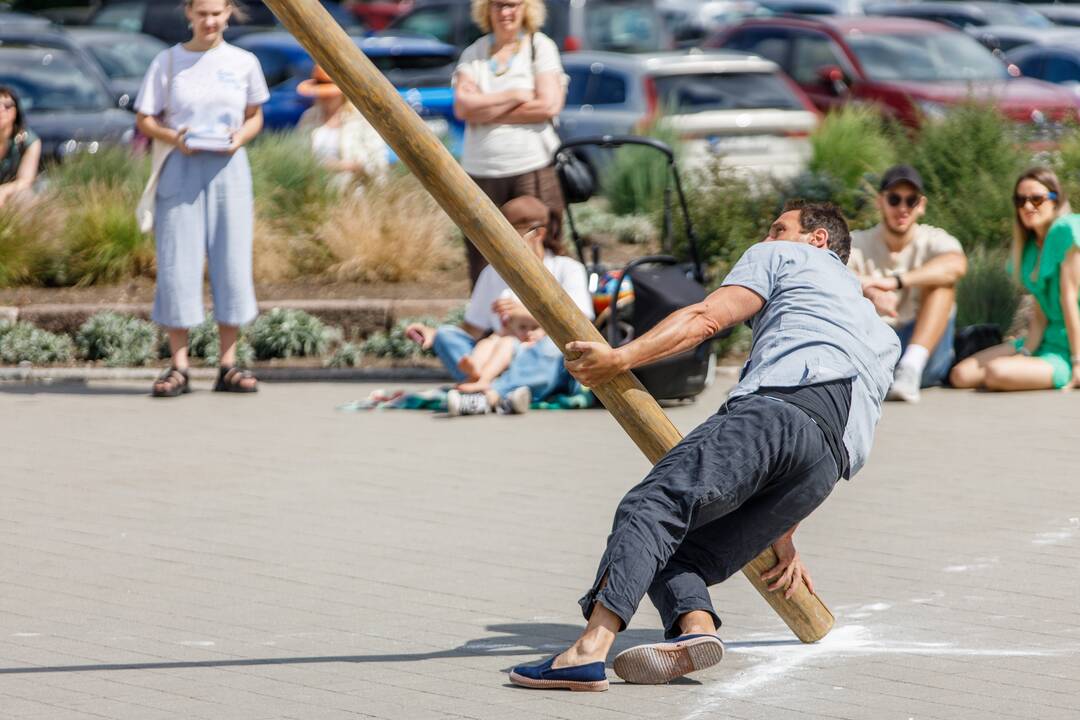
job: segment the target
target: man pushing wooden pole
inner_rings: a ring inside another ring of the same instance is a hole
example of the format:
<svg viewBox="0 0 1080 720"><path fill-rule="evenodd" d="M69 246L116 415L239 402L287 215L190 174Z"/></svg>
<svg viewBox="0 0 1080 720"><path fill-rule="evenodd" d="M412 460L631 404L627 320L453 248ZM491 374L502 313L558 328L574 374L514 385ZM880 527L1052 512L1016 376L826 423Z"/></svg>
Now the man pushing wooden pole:
<svg viewBox="0 0 1080 720"><path fill-rule="evenodd" d="M601 335L575 305L536 256L531 253L510 224L391 85L316 0L264 0L274 13L318 62L497 271L560 348L575 340L604 342ZM591 389L646 456L654 465L681 440L680 434L656 402L631 373L625 372ZM800 583L789 599L781 592L769 592L760 574L776 565L776 554L770 547L742 570L747 577L802 642L820 640L831 628L835 619L821 600Z"/></svg>

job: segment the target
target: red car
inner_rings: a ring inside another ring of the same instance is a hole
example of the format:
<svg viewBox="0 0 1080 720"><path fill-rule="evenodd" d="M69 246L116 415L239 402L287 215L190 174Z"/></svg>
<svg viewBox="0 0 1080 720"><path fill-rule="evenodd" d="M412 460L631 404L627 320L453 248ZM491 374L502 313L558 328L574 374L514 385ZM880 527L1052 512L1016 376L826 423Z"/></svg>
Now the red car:
<svg viewBox="0 0 1080 720"><path fill-rule="evenodd" d="M1058 126L1078 118L1077 99L1067 90L1039 80L1011 77L1005 65L968 34L934 22L894 17L839 17L750 19L707 40L704 47L730 49L754 53L778 63L823 111L848 103L874 104L911 127L926 119L942 117L947 107L971 99L991 102L1008 117L1020 122Z"/></svg>

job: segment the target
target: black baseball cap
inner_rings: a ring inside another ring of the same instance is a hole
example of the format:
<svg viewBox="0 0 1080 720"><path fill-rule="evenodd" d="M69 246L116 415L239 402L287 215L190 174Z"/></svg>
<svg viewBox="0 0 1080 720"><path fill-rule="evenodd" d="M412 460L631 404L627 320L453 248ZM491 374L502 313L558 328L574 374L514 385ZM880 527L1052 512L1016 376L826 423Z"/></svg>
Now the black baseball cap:
<svg viewBox="0 0 1080 720"><path fill-rule="evenodd" d="M883 192L900 183L908 183L915 187L920 194L924 194L923 182L919 173L912 167L908 165L896 165L886 170L882 177L879 190Z"/></svg>

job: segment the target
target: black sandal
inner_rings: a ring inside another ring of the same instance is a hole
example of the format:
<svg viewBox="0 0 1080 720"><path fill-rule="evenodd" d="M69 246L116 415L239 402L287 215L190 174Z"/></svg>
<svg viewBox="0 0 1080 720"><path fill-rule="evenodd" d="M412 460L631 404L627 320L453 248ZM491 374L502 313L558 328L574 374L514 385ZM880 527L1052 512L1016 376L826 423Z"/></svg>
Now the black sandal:
<svg viewBox="0 0 1080 720"><path fill-rule="evenodd" d="M189 374L187 370L181 370L174 367L168 367L157 379L152 388L152 397L174 397L191 392L189 381Z"/></svg>
<svg viewBox="0 0 1080 720"><path fill-rule="evenodd" d="M219 392L250 393L257 392L258 388L256 384L246 388L242 381L250 379L255 380L254 374L246 369L242 369L234 366L232 367L220 367L218 377L212 391Z"/></svg>

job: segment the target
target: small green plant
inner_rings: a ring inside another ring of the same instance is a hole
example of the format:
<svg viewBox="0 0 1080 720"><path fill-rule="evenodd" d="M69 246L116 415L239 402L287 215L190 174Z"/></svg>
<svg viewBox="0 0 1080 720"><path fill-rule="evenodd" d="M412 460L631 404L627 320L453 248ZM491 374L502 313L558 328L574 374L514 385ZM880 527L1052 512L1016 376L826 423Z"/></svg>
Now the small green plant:
<svg viewBox="0 0 1080 720"><path fill-rule="evenodd" d="M362 353L378 357L400 359L408 359L431 355L431 351L425 351L416 343L406 337L405 332L408 325L415 322L433 326L437 324L433 318L423 317L401 319L388 331L379 331L372 334L361 344Z"/></svg>
<svg viewBox="0 0 1080 720"><path fill-rule="evenodd" d="M595 203L585 203L574 211L575 226L583 239L598 235L610 235L619 242L631 244L647 244L657 241L658 232L651 216L645 215L616 215L607 211Z"/></svg>
<svg viewBox="0 0 1080 720"><path fill-rule="evenodd" d="M456 325L461 325L464 321L465 313L467 308L467 304L462 304L449 311L444 318L442 322L443 324Z"/></svg>
<svg viewBox="0 0 1080 720"><path fill-rule="evenodd" d="M1019 306L1023 291L1006 269L1008 252L1004 249L991 249L979 248L968 254L968 270L957 286L957 326L986 323L995 323L1005 332L1009 329Z"/></svg>
<svg viewBox="0 0 1080 720"><path fill-rule="evenodd" d="M121 189L136 197L140 194L150 174L150 160L149 153L141 156L132 154L126 147L110 146L99 149L96 153L80 153L67 157L64 162L50 166L47 175L48 183L58 192L69 195L82 188L92 185Z"/></svg>
<svg viewBox="0 0 1080 720"><path fill-rule="evenodd" d="M610 165L602 172L601 187L610 204L611 211L618 215L649 215L662 207L664 187L668 184L670 173L665 155L651 148L636 146L625 146L615 151ZM681 144L678 133L661 119L642 133L665 143L675 152L677 158L681 153Z"/></svg>
<svg viewBox="0 0 1080 720"><path fill-rule="evenodd" d="M336 368L357 367L362 364L362 360L363 352L360 345L350 342L346 342L337 347L337 348L325 362L325 367Z"/></svg>
<svg viewBox="0 0 1080 720"><path fill-rule="evenodd" d="M317 318L301 310L275 308L258 317L246 333L257 359L319 356L325 353L332 342L340 338L340 333L326 326Z"/></svg>
<svg viewBox="0 0 1080 720"><path fill-rule="evenodd" d="M13 324L8 323L0 324L0 361L9 364L28 362L35 365L67 362L72 360L74 345L70 337L52 333L42 330L29 323L18 322Z"/></svg>
<svg viewBox="0 0 1080 720"><path fill-rule="evenodd" d="M340 195L332 186L330 174L314 155L307 137L300 133L269 132L261 134L251 145L248 152L251 166L254 193L259 213L266 219L280 225L291 233L312 234L325 217L325 211Z"/></svg>
<svg viewBox="0 0 1080 720"><path fill-rule="evenodd" d="M212 316L208 315L201 324L192 328L189 334L189 353L192 357L201 359L208 365L218 365L220 358L220 341L217 325ZM255 360L255 354L246 336L247 329L241 331L237 344L237 365L248 365ZM167 337L163 337L162 356L167 358L170 354Z"/></svg>
<svg viewBox="0 0 1080 720"><path fill-rule="evenodd" d="M76 335L76 343L80 356L91 361L100 360L109 366L143 366L154 359L158 338L157 328L151 323L134 317L122 315L112 312L102 312L91 317L79 329Z"/></svg>
<svg viewBox="0 0 1080 720"><path fill-rule="evenodd" d="M46 271L58 262L62 253L59 247L58 238L63 222L56 212L53 195L44 195L29 203L17 202L7 203L0 211L0 287L15 286L25 284L48 284L47 280L55 275Z"/></svg>

